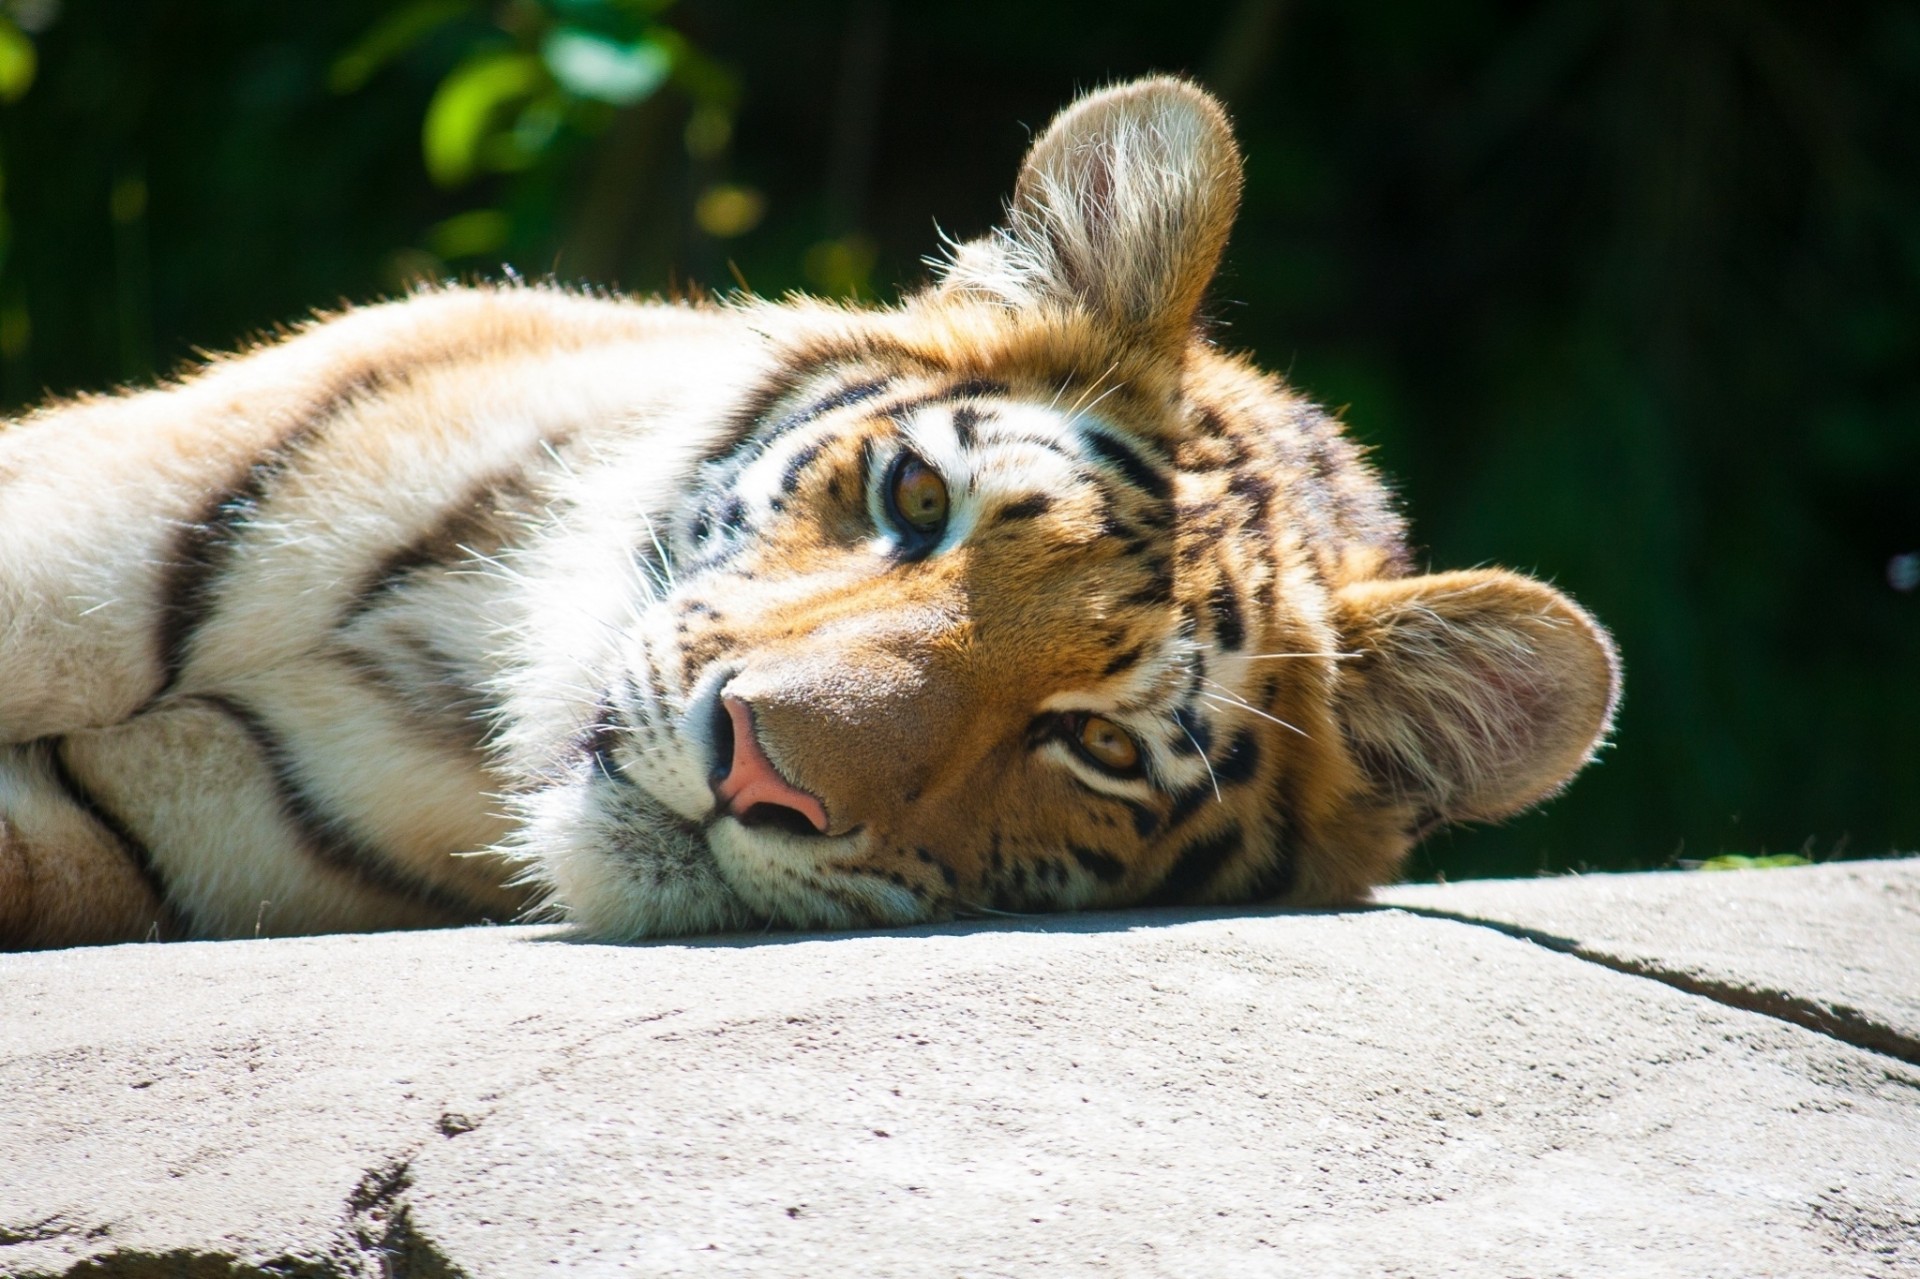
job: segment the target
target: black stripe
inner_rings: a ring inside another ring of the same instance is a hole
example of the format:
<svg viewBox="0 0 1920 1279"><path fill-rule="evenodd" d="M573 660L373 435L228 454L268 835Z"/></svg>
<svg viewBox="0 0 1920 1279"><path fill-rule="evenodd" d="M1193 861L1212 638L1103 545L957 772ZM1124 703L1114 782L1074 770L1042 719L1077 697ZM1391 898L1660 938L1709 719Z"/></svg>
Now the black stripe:
<svg viewBox="0 0 1920 1279"><path fill-rule="evenodd" d="M1169 475L1148 463L1131 445L1104 431L1082 428L1080 434L1090 451L1119 470L1133 486L1149 496L1163 501L1172 496L1172 481Z"/></svg>
<svg viewBox="0 0 1920 1279"><path fill-rule="evenodd" d="M355 373L322 397L294 424L256 456L239 477L204 507L200 515L180 530L161 582L156 636L163 682L148 701L149 706L178 683L193 638L213 609L221 575L232 561L248 523L274 484L329 423L351 404L381 390L394 379L377 369Z"/></svg>
<svg viewBox="0 0 1920 1279"><path fill-rule="evenodd" d="M53 780L71 804L111 836L154 898L162 913L156 923L161 940L169 939L180 932L172 910L169 889L149 847L137 834L72 772L64 757L64 739L45 739L40 743Z"/></svg>
<svg viewBox="0 0 1920 1279"><path fill-rule="evenodd" d="M1106 853L1076 845L1069 845L1068 850L1081 867L1105 884L1117 883L1124 875L1124 866L1118 859Z"/></svg>
<svg viewBox="0 0 1920 1279"><path fill-rule="evenodd" d="M1230 582L1223 577L1216 585L1209 599L1209 610L1212 617L1215 643L1226 650L1238 650L1244 642L1244 625L1240 602Z"/></svg>
<svg viewBox="0 0 1920 1279"><path fill-rule="evenodd" d="M460 664L421 634L396 626L382 636L383 652L378 656L359 648L344 645L333 656L369 692L388 700L405 731L440 747L474 751L484 750L491 723L497 719L497 707L465 677ZM407 659L405 666L395 661L396 651Z"/></svg>
<svg viewBox="0 0 1920 1279"><path fill-rule="evenodd" d="M1174 804L1167 816L1166 826L1169 831L1176 829L1192 816L1209 799L1217 795L1211 782L1207 780L1176 794Z"/></svg>
<svg viewBox="0 0 1920 1279"><path fill-rule="evenodd" d="M1183 730L1173 741L1172 750L1178 755L1209 754L1212 744L1212 730L1210 724L1203 718L1193 713L1192 708L1188 707L1173 711L1174 723Z"/></svg>
<svg viewBox="0 0 1920 1279"><path fill-rule="evenodd" d="M1145 904L1155 906L1181 904L1207 886L1230 859L1240 852L1243 844L1243 835L1239 825L1233 825L1211 836L1204 837L1189 844L1181 850L1167 875Z"/></svg>
<svg viewBox="0 0 1920 1279"><path fill-rule="evenodd" d="M1257 512L1264 512L1273 498L1275 486L1268 478L1250 470L1240 470L1228 482L1228 491L1245 502Z"/></svg>
<svg viewBox="0 0 1920 1279"><path fill-rule="evenodd" d="M877 397L891 385L891 379L879 378L842 387L804 408L779 420L757 434L763 444L774 440L829 413Z"/></svg>
<svg viewBox="0 0 1920 1279"><path fill-rule="evenodd" d="M1225 755L1213 765L1213 778L1218 784L1225 786L1243 783L1253 777L1259 765L1260 754L1256 734L1250 729L1242 728L1235 735Z"/></svg>
<svg viewBox="0 0 1920 1279"><path fill-rule="evenodd" d="M921 409L947 403L955 400L1007 394L1009 389L1005 384L983 379L973 379L922 395L909 397L878 410L880 414L899 422Z"/></svg>
<svg viewBox="0 0 1920 1279"><path fill-rule="evenodd" d="M172 688L183 670L191 641L213 608L219 577L232 561L246 521L256 512L270 485L289 467L299 447L317 433L319 423L311 420L284 436L251 464L243 476L205 507L202 514L179 533L162 583L157 637L164 680L155 698Z"/></svg>
<svg viewBox="0 0 1920 1279"><path fill-rule="evenodd" d="M825 447L825 440L815 440L799 448L789 460L783 473L780 486L783 493L791 495L798 489L802 477L807 469L819 456Z"/></svg>
<svg viewBox="0 0 1920 1279"><path fill-rule="evenodd" d="M1165 605L1171 603L1175 585L1175 577L1172 564L1165 557L1159 557L1146 562L1145 566L1151 575L1146 585L1124 597L1122 603L1145 605Z"/></svg>
<svg viewBox="0 0 1920 1279"><path fill-rule="evenodd" d="M877 378L839 387L821 398L770 423L766 420L780 401L791 395L808 376L818 370L819 364L793 366L779 370L756 390L733 416L733 424L704 456L703 461L716 461L728 455L745 439L752 437L764 445L829 413L877 397L891 385L891 378Z"/></svg>
<svg viewBox="0 0 1920 1279"><path fill-rule="evenodd" d="M1053 499L1049 495L1042 493L1034 493L1002 506L995 513L994 522L1010 522L1035 518L1048 512L1053 507Z"/></svg>
<svg viewBox="0 0 1920 1279"><path fill-rule="evenodd" d="M290 749L255 710L232 698L207 694L198 699L226 715L244 731L272 775L277 799L283 815L298 832L302 848L316 859L365 885L440 911L457 920L470 920L482 917L483 909L443 886L422 880L395 865L378 849L363 840L338 817L327 812L302 784Z"/></svg>
<svg viewBox="0 0 1920 1279"><path fill-rule="evenodd" d="M982 410L970 405L964 405L954 410L952 421L958 443L963 450L971 450L975 443L977 428L983 417Z"/></svg>
<svg viewBox="0 0 1920 1279"><path fill-rule="evenodd" d="M363 580L337 624L342 628L366 613L386 593L398 587L408 576L423 569L458 566L472 559L471 551L483 553L498 549L501 539L483 539L503 503L516 499L531 500L534 491L525 466L495 473L473 485L458 499L444 507L438 522L388 553Z"/></svg>
<svg viewBox="0 0 1920 1279"><path fill-rule="evenodd" d="M760 428L778 404L794 394L808 376L818 370L816 365L795 360L782 365L767 376L750 392L730 416L727 427L702 455L702 463L715 463L733 453L742 441Z"/></svg>
<svg viewBox="0 0 1920 1279"><path fill-rule="evenodd" d="M1101 678L1110 678L1132 667L1139 662L1143 653L1142 646L1136 646L1117 655L1110 660L1102 672Z"/></svg>

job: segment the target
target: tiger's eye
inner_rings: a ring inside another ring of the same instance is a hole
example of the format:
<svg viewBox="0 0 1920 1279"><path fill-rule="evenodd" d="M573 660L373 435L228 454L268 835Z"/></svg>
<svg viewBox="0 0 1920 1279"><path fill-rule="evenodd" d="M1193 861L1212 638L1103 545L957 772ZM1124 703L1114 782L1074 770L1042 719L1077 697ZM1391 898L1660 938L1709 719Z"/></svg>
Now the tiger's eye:
<svg viewBox="0 0 1920 1279"><path fill-rule="evenodd" d="M1138 767L1140 760L1139 749L1132 737L1112 721L1098 716L1088 716L1079 727L1077 736L1080 747L1094 762L1116 773L1132 772Z"/></svg>
<svg viewBox="0 0 1920 1279"><path fill-rule="evenodd" d="M914 531L931 534L943 527L948 517L949 497L947 486L938 473L917 457L907 455L894 470L890 496L894 511L903 524Z"/></svg>

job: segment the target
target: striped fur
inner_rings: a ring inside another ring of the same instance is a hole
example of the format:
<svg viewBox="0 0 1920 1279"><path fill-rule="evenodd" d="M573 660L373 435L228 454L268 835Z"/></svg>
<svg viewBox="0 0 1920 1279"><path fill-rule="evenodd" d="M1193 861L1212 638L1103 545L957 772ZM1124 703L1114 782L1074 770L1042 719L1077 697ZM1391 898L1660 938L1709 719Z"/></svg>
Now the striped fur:
<svg viewBox="0 0 1920 1279"><path fill-rule="evenodd" d="M803 301L666 305L519 286L440 290L335 315L154 390L54 404L0 429L0 944L22 946L423 926L551 913L611 939L763 925L845 926L1145 902L1347 901L1393 872L1409 843L1440 822L1494 819L1554 792L1593 753L1613 714L1617 669L1605 632L1551 587L1500 571L1411 576L1400 522L1378 480L1335 422L1276 379L1196 337L1194 320L1238 201L1239 160L1220 108L1192 86L1164 78L1118 87L1076 103L1034 145L1003 231L956 249L938 285L890 309ZM904 524L891 486L907 464L937 477L945 515L927 528ZM735 809L720 783L752 757L798 802ZM1117 767L1076 742L1089 722L1136 752Z"/></svg>

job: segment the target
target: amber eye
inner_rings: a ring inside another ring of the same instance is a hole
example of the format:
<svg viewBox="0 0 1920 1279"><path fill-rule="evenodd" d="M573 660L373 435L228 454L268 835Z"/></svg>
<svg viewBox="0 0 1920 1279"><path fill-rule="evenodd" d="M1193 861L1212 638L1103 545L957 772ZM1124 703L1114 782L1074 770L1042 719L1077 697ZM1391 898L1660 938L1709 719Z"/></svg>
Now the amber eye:
<svg viewBox="0 0 1920 1279"><path fill-rule="evenodd" d="M1132 774L1140 767L1140 749L1132 737L1111 720L1091 715L1081 720L1075 732L1075 740L1082 753L1095 764L1115 774Z"/></svg>
<svg viewBox="0 0 1920 1279"><path fill-rule="evenodd" d="M888 492L890 510L904 531L924 535L938 534L948 519L949 497L947 486L938 473L918 457L904 453L893 469Z"/></svg>

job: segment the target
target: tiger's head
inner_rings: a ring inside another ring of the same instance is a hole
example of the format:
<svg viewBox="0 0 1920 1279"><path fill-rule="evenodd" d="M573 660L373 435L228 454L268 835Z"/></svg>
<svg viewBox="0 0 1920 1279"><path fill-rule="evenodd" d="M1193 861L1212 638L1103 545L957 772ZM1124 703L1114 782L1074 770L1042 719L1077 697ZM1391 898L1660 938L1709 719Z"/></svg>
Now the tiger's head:
<svg viewBox="0 0 1920 1279"><path fill-rule="evenodd" d="M649 936L750 925L847 926L1146 902L1346 901L1392 874L1410 843L1442 822L1498 818L1554 792L1592 755L1612 716L1618 671L1605 631L1551 587L1499 570L1408 576L1401 526L1380 484L1336 423L1271 377L1211 347L1194 326L1237 208L1242 166L1225 117L1213 99L1183 81L1156 78L1091 95L1065 111L1031 147L1003 228L955 250L936 286L892 309L754 303L744 320L772 351L760 381L693 470L692 492L669 514L652 515L616 637L574 677L592 696L574 767L526 797L525 853L568 916L599 936Z"/></svg>

